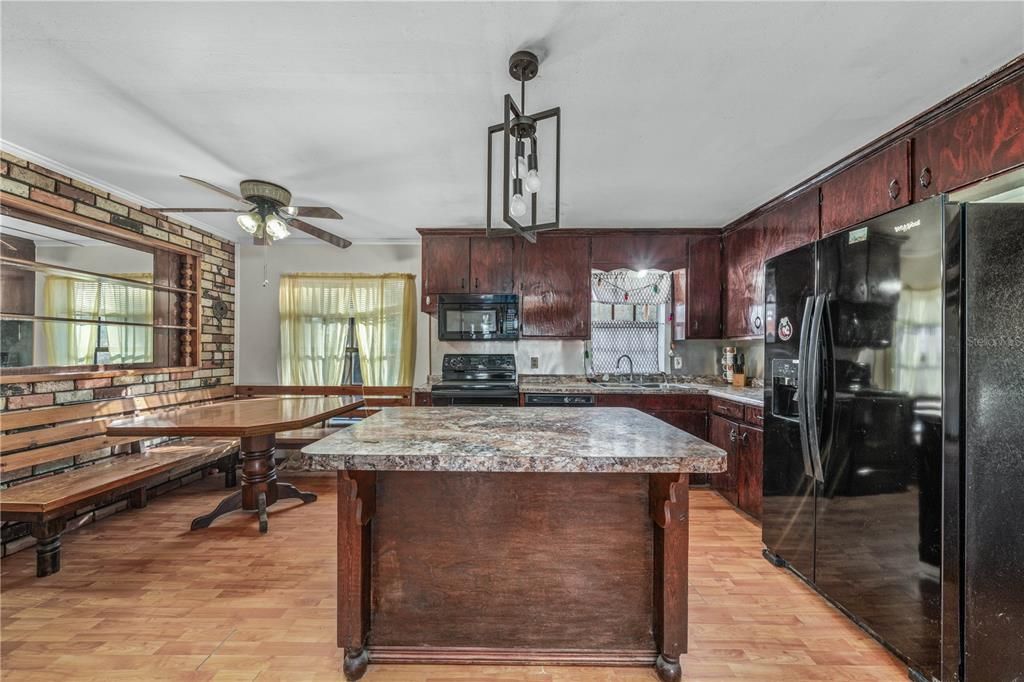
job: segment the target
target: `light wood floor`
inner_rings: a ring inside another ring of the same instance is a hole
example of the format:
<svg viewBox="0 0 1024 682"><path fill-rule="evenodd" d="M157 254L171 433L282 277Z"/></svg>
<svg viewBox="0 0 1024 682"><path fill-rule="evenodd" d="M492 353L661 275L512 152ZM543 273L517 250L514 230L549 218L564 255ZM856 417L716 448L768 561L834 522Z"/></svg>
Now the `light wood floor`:
<svg viewBox="0 0 1024 682"><path fill-rule="evenodd" d="M261 537L251 516L236 514L217 521L209 530L188 533L190 518L211 508L224 493L218 476L152 501L146 510L119 514L66 536L63 571L45 579L34 578L34 551L26 550L3 560L0 599L3 680L342 680L335 640L335 501L333 476L291 476L302 487L320 493L319 502L303 507L288 503L270 512L270 534ZM903 681L907 672L892 656L792 576L771 566L760 557L760 530L710 491L696 491L692 494L690 640L684 670L685 680L808 680ZM651 670L605 668L417 666L371 666L366 682L506 682L651 682L657 679ZM236 578L261 566L261 578L244 587Z"/></svg>

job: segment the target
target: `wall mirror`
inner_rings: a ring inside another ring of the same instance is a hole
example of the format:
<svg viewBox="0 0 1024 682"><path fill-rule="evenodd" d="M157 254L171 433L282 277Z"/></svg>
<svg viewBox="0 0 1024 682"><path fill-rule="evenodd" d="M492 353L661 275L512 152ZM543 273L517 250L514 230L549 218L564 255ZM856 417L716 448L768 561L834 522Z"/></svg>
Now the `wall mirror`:
<svg viewBox="0 0 1024 682"><path fill-rule="evenodd" d="M16 217L5 211L0 217L0 365L7 374L18 372L53 372L62 369L84 370L113 368L191 366L195 360L194 341L198 339L198 291L195 287L195 257L137 240L121 238L44 218L39 223L30 216Z"/></svg>

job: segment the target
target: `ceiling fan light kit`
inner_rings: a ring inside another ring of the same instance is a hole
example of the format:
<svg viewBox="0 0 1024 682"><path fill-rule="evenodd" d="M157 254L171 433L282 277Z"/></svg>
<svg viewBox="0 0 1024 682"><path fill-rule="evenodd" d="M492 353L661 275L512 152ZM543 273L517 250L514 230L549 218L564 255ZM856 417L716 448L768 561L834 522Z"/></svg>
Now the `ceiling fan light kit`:
<svg viewBox="0 0 1024 682"><path fill-rule="evenodd" d="M504 122L488 127L486 230L488 236L497 235L518 234L532 242L536 242L536 232L558 228L560 200L560 106L533 114L527 114L525 106L525 84L539 74L539 60L533 52L519 50L509 59L509 75L520 83L521 95L519 104L507 93L504 99ZM546 221L538 221L538 197L541 190L547 186L539 171L538 156L538 123L549 120L554 124L554 179L553 186L554 202L553 217ZM494 135L500 135L503 143L501 180L502 188L502 208L501 221L508 227L496 227L492 218L494 156L493 151ZM521 221L528 213L529 220Z"/></svg>
<svg viewBox="0 0 1024 682"><path fill-rule="evenodd" d="M350 241L308 223L299 218L308 217L321 219L340 220L344 217L332 208L324 206L293 206L291 192L283 186L272 182L255 179L242 180L239 186L240 194L236 194L211 183L182 174L182 178L230 198L244 205L244 208L172 208L164 207L152 209L165 213L185 213L222 212L237 213L236 222L243 231L254 236L255 243L264 245L290 236L292 228L320 239L340 248L347 248L352 245Z"/></svg>

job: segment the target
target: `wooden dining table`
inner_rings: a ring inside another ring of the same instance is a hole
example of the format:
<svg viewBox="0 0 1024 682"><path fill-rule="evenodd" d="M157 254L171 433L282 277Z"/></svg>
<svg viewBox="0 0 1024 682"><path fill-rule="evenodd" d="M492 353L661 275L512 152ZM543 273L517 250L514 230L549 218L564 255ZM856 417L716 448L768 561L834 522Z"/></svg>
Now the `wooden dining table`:
<svg viewBox="0 0 1024 682"><path fill-rule="evenodd" d="M268 529L267 508L282 499L300 499L304 504L317 500L316 494L301 491L294 486L277 480L277 470L274 457L277 433L306 427L361 408L365 405L361 396L274 396L270 397L225 400L205 405L165 410L155 414L112 421L107 426L106 433L111 436L167 437L206 436L239 437L242 466L241 489L224 498L211 512L194 518L190 529L207 528L217 517L239 510L259 513L259 531L264 534Z"/></svg>

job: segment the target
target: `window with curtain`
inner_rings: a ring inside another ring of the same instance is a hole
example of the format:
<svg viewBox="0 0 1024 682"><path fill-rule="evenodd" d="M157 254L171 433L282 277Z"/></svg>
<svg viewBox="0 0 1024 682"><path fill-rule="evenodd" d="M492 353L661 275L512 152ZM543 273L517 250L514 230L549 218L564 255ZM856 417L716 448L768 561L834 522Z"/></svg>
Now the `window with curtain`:
<svg viewBox="0 0 1024 682"><path fill-rule="evenodd" d="M111 281L91 281L59 276L47 276L43 285L44 309L46 316L90 320L90 323L44 322L47 360L50 365L75 365L94 364L98 350L104 353L103 362L121 364L146 363L153 361L153 329L148 326L131 326L117 323L148 325L153 324L153 292L149 288ZM119 276L148 283L152 282L152 273L128 273Z"/></svg>
<svg viewBox="0 0 1024 682"><path fill-rule="evenodd" d="M363 383L372 386L406 386L412 383L415 362L416 298L414 275L401 273L380 275L358 274L297 273L282 275L280 285L281 356L280 361L280 380L285 385L340 385L347 379L346 359L355 347Z"/></svg>
<svg viewBox="0 0 1024 682"><path fill-rule="evenodd" d="M622 269L609 272L592 271L591 323L591 359L593 371L599 374L612 373L625 370L628 364L617 366L617 361L623 354L628 356L636 373L652 373L665 372L667 367L668 306L671 300L671 273L653 270L640 272Z"/></svg>

